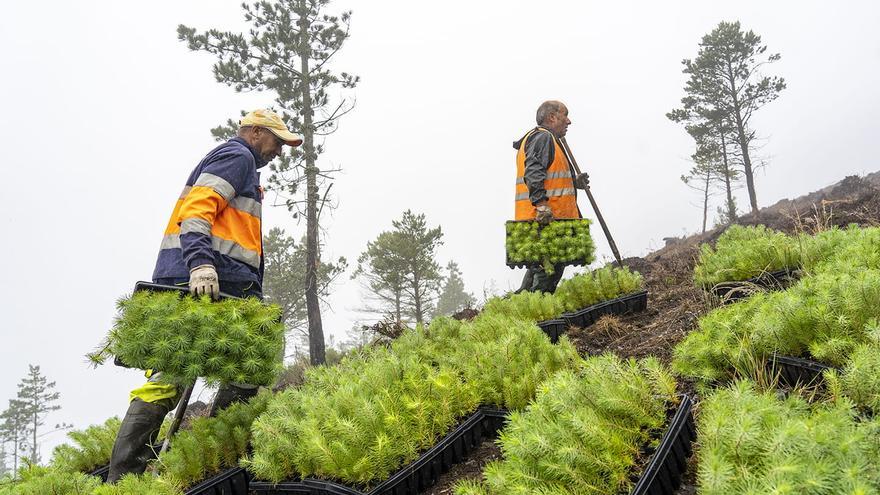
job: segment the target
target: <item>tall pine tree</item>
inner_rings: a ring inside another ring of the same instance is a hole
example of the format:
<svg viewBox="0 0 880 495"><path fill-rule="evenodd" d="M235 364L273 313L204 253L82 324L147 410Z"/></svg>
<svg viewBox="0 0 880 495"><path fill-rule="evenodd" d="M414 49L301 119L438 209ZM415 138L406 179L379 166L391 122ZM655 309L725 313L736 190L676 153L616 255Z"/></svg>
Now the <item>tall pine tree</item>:
<svg viewBox="0 0 880 495"><path fill-rule="evenodd" d="M696 59L683 59L683 73L689 76L685 89L686 96L681 100L682 107L666 114L671 120L707 129L729 126L741 158L742 170L746 180L752 214L758 211L754 177L754 165L751 153L756 135L751 123L754 112L777 98L786 85L783 78L774 76L764 76L760 73L763 67L779 60L780 54L766 54L767 46L761 44L761 37L751 31L743 32L739 22L721 22L714 30L702 38ZM727 136L726 132L722 131L719 136Z"/></svg>
<svg viewBox="0 0 880 495"><path fill-rule="evenodd" d="M269 181L272 188L286 197L285 202L295 218L303 214L306 219L306 269L303 283L308 321L310 360L313 365L325 362L325 346L320 307L320 277L321 265L319 231L320 215L328 198L333 169L320 169L316 160L323 151L323 138L336 130L339 118L354 107L348 99L332 97L335 90L354 88L360 78L343 72L331 72L328 64L349 37L350 11L335 16L327 13L328 0L272 0L243 4L245 21L250 25L249 33L243 34L213 29L199 34L196 29L182 25L178 26L178 36L191 50L209 52L218 58L213 68L216 81L233 87L237 91L269 91L275 94L275 105L288 125L303 132L302 148L292 150L270 166L273 174ZM211 131L219 139L225 139L235 132L236 124L230 121Z"/></svg>
<svg viewBox="0 0 880 495"><path fill-rule="evenodd" d="M20 403L28 422L28 431L31 435L30 444L31 450L30 461L35 464L39 463L38 446L37 440L39 427L43 426L47 413L58 410L62 407L57 404L60 394L54 390L56 382L50 382L41 374L39 366L29 365L29 373L18 385L17 399Z"/></svg>

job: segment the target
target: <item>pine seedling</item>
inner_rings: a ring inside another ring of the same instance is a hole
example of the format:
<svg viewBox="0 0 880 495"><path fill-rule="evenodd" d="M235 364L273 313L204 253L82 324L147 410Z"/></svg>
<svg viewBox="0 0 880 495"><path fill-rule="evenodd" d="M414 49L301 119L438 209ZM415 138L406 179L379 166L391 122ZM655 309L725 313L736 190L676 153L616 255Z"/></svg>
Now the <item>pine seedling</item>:
<svg viewBox="0 0 880 495"><path fill-rule="evenodd" d="M72 440L74 445L64 444L58 446L54 449L51 462L51 466L59 471L66 472L88 472L108 463L121 422L117 416L107 420L104 424L91 426L81 431L71 431L66 435Z"/></svg>

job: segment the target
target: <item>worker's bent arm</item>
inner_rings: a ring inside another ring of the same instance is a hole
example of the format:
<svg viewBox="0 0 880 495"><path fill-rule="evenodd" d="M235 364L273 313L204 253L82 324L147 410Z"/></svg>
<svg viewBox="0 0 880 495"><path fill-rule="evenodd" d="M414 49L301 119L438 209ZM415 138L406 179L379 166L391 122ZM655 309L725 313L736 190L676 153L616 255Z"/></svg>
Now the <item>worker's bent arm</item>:
<svg viewBox="0 0 880 495"><path fill-rule="evenodd" d="M525 150L524 180L528 188L530 201L534 205L547 200L547 195L544 182L547 176L547 170L554 159L555 149L552 135L546 131L536 131L527 139Z"/></svg>
<svg viewBox="0 0 880 495"><path fill-rule="evenodd" d="M221 154L203 167L180 208L180 243L184 261L190 270L198 266L206 264L216 265L212 243L212 229L216 218L243 187L247 173L252 167L247 157L240 153L230 152Z"/></svg>

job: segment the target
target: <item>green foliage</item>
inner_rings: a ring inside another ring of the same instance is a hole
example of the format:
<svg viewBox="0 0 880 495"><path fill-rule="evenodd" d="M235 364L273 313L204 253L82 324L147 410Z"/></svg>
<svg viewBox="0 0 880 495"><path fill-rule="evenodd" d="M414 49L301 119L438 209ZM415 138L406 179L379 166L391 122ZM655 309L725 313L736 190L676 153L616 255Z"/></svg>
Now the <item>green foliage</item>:
<svg viewBox="0 0 880 495"><path fill-rule="evenodd" d="M876 422L857 422L850 404L843 401L810 405L795 395L780 401L774 392L758 392L751 383L742 381L717 391L703 401L698 426L699 449L698 492L705 495L767 494L797 493L802 494L864 494L880 492L880 475L873 462L880 453Z"/></svg>
<svg viewBox="0 0 880 495"><path fill-rule="evenodd" d="M777 293L759 293L749 298L717 309L700 318L697 330L690 333L674 348L673 370L680 375L694 378L703 382L714 382L729 376L729 373L748 368L752 360L752 347L748 339L749 325L758 311L764 307L767 300L778 297Z"/></svg>
<svg viewBox="0 0 880 495"><path fill-rule="evenodd" d="M505 298L495 298L488 300L483 309L483 314L499 314L533 322L557 318L564 312L582 309L594 304L641 290L644 284L641 275L626 268L614 268L606 266L600 269L578 275L561 282L553 294L526 292L511 295Z"/></svg>
<svg viewBox="0 0 880 495"><path fill-rule="evenodd" d="M297 244L293 237L286 235L283 229L275 227L270 230L263 240L263 255L265 263L265 272L263 283L264 300L269 303L278 305L281 309L281 319L288 334L292 333L301 340L308 340L308 323L305 294L306 260L305 240ZM347 260L341 256L335 261L323 259L316 271L317 293L321 299L326 299L330 294L333 283L347 268Z"/></svg>
<svg viewBox="0 0 880 495"><path fill-rule="evenodd" d="M416 355L439 366L453 368L465 383L476 386L479 403L513 409L523 408L533 398L538 385L558 370L573 367L578 360L577 351L564 336L558 344L552 344L543 332L532 323L505 315L483 313L472 322L460 321L449 318L435 319L427 330L419 329L407 332L393 344L394 352L404 355Z"/></svg>
<svg viewBox="0 0 880 495"><path fill-rule="evenodd" d="M415 459L420 451L430 446L461 417L475 408L478 400L475 387L464 382L452 369L443 366L437 367L414 356L399 356L385 349L372 350L368 359L359 359L351 366L358 370L357 374L328 371L329 376L307 381L301 389L282 391L273 398L267 411L254 424L254 454L248 465L259 478L279 481L293 475L327 477L347 482L364 483L387 477L396 468ZM310 373L310 379L321 372Z"/></svg>
<svg viewBox="0 0 880 495"><path fill-rule="evenodd" d="M175 292L158 292L142 291L118 302L119 314L103 348L89 357L94 361L101 362L111 355L115 355L128 365L144 369L161 370L167 380L182 383L191 383L201 376L212 382L228 383L235 382L261 385L272 383L281 367L284 327L279 321L279 307L264 305L254 297L243 300L229 299L211 303L207 296L197 300L189 296L181 297Z"/></svg>
<svg viewBox="0 0 880 495"><path fill-rule="evenodd" d="M656 359L650 358L638 362L632 359L624 361L610 353L602 356L586 358L579 371L563 370L540 385L537 397L523 412L513 412L499 439L504 458L486 465L482 483L464 482L456 486L455 495L523 494L599 494L620 493L632 487L632 471L642 448L652 439L656 439L666 420L668 408L675 403L675 381Z"/></svg>
<svg viewBox="0 0 880 495"><path fill-rule="evenodd" d="M736 375L754 376L768 355L774 352L796 356L807 356L833 366L844 366L858 347L873 340L880 312L880 230L851 228L844 230L832 230L816 236L804 236L798 239L799 252L805 253L804 275L797 284L784 291L756 294L746 301L714 310L700 319L699 329L686 337L675 349L674 369L680 373L706 382Z"/></svg>
<svg viewBox="0 0 880 495"><path fill-rule="evenodd" d="M534 322L557 318L566 310L562 300L553 294L540 292L522 292L503 298L498 297L490 299L484 306L482 313L508 315L519 320Z"/></svg>
<svg viewBox="0 0 880 495"><path fill-rule="evenodd" d="M351 352L338 366L313 368L307 371L304 385L300 389L282 391L272 400L267 411L254 424L254 454L248 465L260 478L278 481L295 475L325 477L352 483L366 484L384 478L434 444L448 429L480 404L493 404L510 408L523 408L534 396L537 386L556 370L572 367L577 360L576 350L565 340L556 346L533 323L502 314L484 314L469 323L448 318L436 318L428 328L421 326L405 333L388 348L363 349Z"/></svg>
<svg viewBox="0 0 880 495"><path fill-rule="evenodd" d="M605 266L605 267L572 277L561 282L554 293L554 297L561 301L563 308L567 311L575 311L598 303L642 290L644 282L640 274L631 271L627 268L620 268Z"/></svg>
<svg viewBox="0 0 880 495"><path fill-rule="evenodd" d="M440 292L443 277L436 259L436 250L442 243L442 231L440 226L429 228L424 214L417 214L407 209L400 219L392 222L393 230L381 232L373 241L368 242L366 250L359 256L357 268L351 278L360 278L374 306L366 308L367 312L393 315L395 322L407 321L422 322L433 313L435 302Z"/></svg>
<svg viewBox="0 0 880 495"><path fill-rule="evenodd" d="M580 263L587 265L595 259L594 253L595 249L589 230L590 221L585 218L575 220L557 220L541 228L537 221L507 221L506 226L506 246L508 259L513 262L541 263L549 274L553 272L552 265L559 263Z"/></svg>
<svg viewBox="0 0 880 495"><path fill-rule="evenodd" d="M100 478L80 473L74 473L62 471L52 468L33 465L28 465L19 470L19 479L13 482L9 481L0 483L0 495L45 495L49 494L70 495L91 495L96 488L101 484Z"/></svg>
<svg viewBox="0 0 880 495"><path fill-rule="evenodd" d="M852 352L848 363L839 373L833 369L825 371L825 379L829 389L833 391L835 396L846 396L855 403L874 412L880 411L880 343L874 338L870 343L860 345Z"/></svg>
<svg viewBox="0 0 880 495"><path fill-rule="evenodd" d="M74 472L88 472L108 463L121 422L118 417L112 417L100 425L92 425L84 430L69 432L67 435L75 445L63 444L54 448L51 465L59 471Z"/></svg>
<svg viewBox="0 0 880 495"><path fill-rule="evenodd" d="M466 308L472 308L476 302L472 294L466 291L460 270L457 263L453 261L449 261L446 267L448 274L444 279L444 284L436 305L433 316L450 316Z"/></svg>
<svg viewBox="0 0 880 495"><path fill-rule="evenodd" d="M796 268L800 263L800 252L795 241L786 234L769 229L762 225L746 227L732 224L718 239L714 248L707 244L701 246L700 257L694 271L695 282L699 285L708 288L725 281L742 281L762 274L788 268Z"/></svg>
<svg viewBox="0 0 880 495"><path fill-rule="evenodd" d="M97 487L91 494L94 495L182 495L183 491L177 486L162 477L156 477L150 474L135 475L133 474L127 474L120 479L116 484L103 484Z"/></svg>
<svg viewBox="0 0 880 495"><path fill-rule="evenodd" d="M189 429L180 431L173 437L172 448L162 454L156 462L161 476L175 486L188 487L224 469L238 465L239 459L245 455L251 436L251 426L255 419L266 410L271 394L266 389L245 403L234 403L213 417L194 418Z"/></svg>

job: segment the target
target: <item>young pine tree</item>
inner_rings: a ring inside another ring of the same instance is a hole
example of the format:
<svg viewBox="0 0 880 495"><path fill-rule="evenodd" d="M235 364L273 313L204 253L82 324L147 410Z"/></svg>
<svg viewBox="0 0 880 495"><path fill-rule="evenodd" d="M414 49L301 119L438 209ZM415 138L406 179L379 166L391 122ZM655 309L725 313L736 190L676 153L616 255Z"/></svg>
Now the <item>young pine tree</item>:
<svg viewBox="0 0 880 495"><path fill-rule="evenodd" d="M471 307L476 303L472 293L466 292L461 272L457 264L453 261L449 261L446 268L448 274L444 280L444 285L436 306L433 316L446 316L451 315L466 308Z"/></svg>

